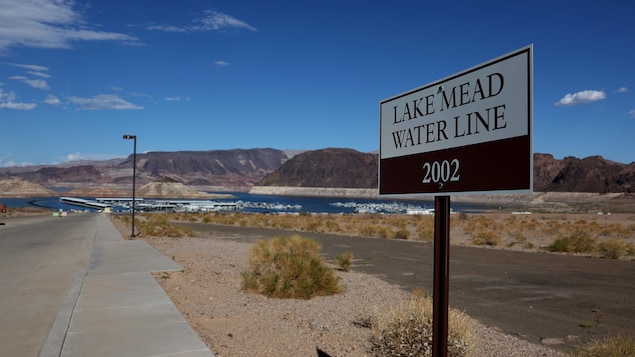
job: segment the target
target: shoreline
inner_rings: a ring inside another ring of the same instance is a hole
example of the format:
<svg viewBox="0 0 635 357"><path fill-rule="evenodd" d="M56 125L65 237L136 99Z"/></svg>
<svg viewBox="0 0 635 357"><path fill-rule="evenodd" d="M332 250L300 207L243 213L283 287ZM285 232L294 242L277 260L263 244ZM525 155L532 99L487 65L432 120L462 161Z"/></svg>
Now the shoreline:
<svg viewBox="0 0 635 357"><path fill-rule="evenodd" d="M563 213L563 212L572 213L576 212L583 213L635 213L635 194L629 193L599 193L577 192L535 192L526 194L498 194L490 193L466 195L451 195L451 202L479 204L489 206L498 211L523 211L532 210L538 212ZM380 196L376 189L309 187L263 186L253 186L248 193L250 194L313 197L381 199L416 200L431 199L435 196L426 195Z"/></svg>

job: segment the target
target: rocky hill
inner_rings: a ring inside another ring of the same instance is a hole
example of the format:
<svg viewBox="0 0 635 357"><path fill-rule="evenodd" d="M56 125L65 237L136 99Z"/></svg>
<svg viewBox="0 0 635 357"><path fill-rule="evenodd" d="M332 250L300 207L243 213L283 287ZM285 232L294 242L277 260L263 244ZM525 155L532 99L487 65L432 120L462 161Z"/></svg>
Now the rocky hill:
<svg viewBox="0 0 635 357"><path fill-rule="evenodd" d="M635 162L628 165L607 160L599 156L593 156L582 159L571 157L567 157L562 160L556 160L552 155L544 154L534 154L534 181L535 191L550 192L582 192L611 193L632 193L635 188Z"/></svg>
<svg viewBox="0 0 635 357"><path fill-rule="evenodd" d="M153 152L137 154L136 178L138 187L154 181L160 177L171 177L186 185L229 190L246 190L269 173L280 167L288 158L284 151L266 148L267 149L248 149L170 152ZM129 158L104 161L83 161L72 165L68 163L60 165L0 168L0 179L19 178L55 190L65 191L70 189L75 193L84 190L94 193L102 192L106 196L118 191L128 189L132 182L132 154Z"/></svg>
<svg viewBox="0 0 635 357"><path fill-rule="evenodd" d="M13 192L19 192L21 197L49 197L56 196L57 193L42 186L31 182L26 181L16 178L12 178L10 179L0 180L0 197L14 197Z"/></svg>
<svg viewBox="0 0 635 357"><path fill-rule="evenodd" d="M377 154L363 153L350 149L327 148L327 149L303 152L295 156L256 184L260 186L320 187L339 188L376 188L378 184L378 163Z"/></svg>
<svg viewBox="0 0 635 357"><path fill-rule="evenodd" d="M256 184L256 186L310 187L377 188L378 155L374 154L364 153L349 149L325 149L306 152L295 156L275 171ZM607 193L631 193L635 188L635 163L625 164L609 161L599 156L595 156L579 159L571 156L559 161L549 154L534 154L534 191L543 192L584 192Z"/></svg>
<svg viewBox="0 0 635 357"><path fill-rule="evenodd" d="M146 198L168 198L191 199L207 199L230 198L234 197L231 195L226 195L212 194L195 190L188 186L184 185L176 180L165 177L161 177L153 182L148 183L138 189L138 196Z"/></svg>
<svg viewBox="0 0 635 357"><path fill-rule="evenodd" d="M281 150L266 148L204 151L152 152L137 155L137 188L163 177L172 178L199 191L248 191L253 185L261 186L351 188L371 189L377 187L378 153L363 153L352 149L330 148L320 150L297 152L290 155ZM51 195L50 190L78 196L114 196L128 194L132 181L132 156L125 159L73 162L56 165L0 168L0 181L18 179L41 186L47 193L42 195ZM534 191L546 192L632 193L635 188L635 163L626 164L609 161L597 156L582 158L569 157L559 160L548 154L534 154ZM26 197L18 192L8 192L16 189L15 181L0 188L0 195ZM25 194L33 195L35 188L23 188Z"/></svg>

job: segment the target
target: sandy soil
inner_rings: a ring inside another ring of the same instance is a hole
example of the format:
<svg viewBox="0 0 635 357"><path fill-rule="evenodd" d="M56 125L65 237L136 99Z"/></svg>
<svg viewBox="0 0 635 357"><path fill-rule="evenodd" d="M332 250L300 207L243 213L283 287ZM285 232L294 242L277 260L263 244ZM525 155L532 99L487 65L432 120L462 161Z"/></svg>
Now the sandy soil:
<svg viewBox="0 0 635 357"><path fill-rule="evenodd" d="M260 295L241 291L240 286L240 273L245 270L249 244L233 241L228 237L197 237L175 239L154 237L143 237L152 245L184 267L182 272L156 273L155 277L191 325L216 356L315 356L319 350L331 356L369 356L371 330L356 323L378 309L383 309L391 303L408 298L408 293L375 277L355 272L337 272L345 289L344 293L329 297L321 297L308 300L290 300L270 299ZM473 352L472 356L560 356L557 352L544 345L536 345L484 325L478 324L478 333L482 342ZM130 229L115 219L114 222L124 237ZM500 214L500 218L507 218L510 214ZM454 244L465 244L459 241Z"/></svg>

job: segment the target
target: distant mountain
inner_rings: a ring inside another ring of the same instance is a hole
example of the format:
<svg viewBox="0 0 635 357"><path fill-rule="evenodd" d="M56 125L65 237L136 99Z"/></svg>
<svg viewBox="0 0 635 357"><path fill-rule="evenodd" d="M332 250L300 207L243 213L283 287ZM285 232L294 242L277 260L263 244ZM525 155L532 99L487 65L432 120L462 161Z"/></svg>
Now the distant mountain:
<svg viewBox="0 0 635 357"><path fill-rule="evenodd" d="M276 170L257 183L260 186L320 187L326 187L335 188L339 187L350 188L376 188L378 184L378 162L376 154L363 153L350 149L327 148L322 150L306 151L294 156Z"/></svg>
<svg viewBox="0 0 635 357"><path fill-rule="evenodd" d="M137 171L148 177L148 181L160 176L173 177L187 185L202 185L236 187L248 187L279 167L289 158L282 150L268 149L245 149L202 151L154 152L137 155ZM132 167L132 156L125 161L121 163L120 167Z"/></svg>
<svg viewBox="0 0 635 357"><path fill-rule="evenodd" d="M586 192L607 193L611 192L618 193L624 192L629 193L635 192L635 163L627 164L619 163L604 159L600 156L592 156L582 159L571 157L567 157L562 160L556 160L551 154L534 154L534 191L551 192Z"/></svg>
<svg viewBox="0 0 635 357"><path fill-rule="evenodd" d="M307 151L285 151L268 148L201 151L153 152L137 155L136 183L138 188L161 177L169 177L188 186L195 186L202 191L248 191L253 185L264 186L355 188L377 188L378 152L364 153L351 149L335 148ZM0 168L0 180L19 179L42 186L47 189L79 195L83 192L92 196L98 195L111 196L128 192L132 182L132 156L125 159L73 162L58 165ZM540 192L565 192L630 193L635 191L635 163L628 164L618 163L596 156L581 159L570 157L559 160L548 154L534 154L534 190ZM7 190L8 185L0 190Z"/></svg>
<svg viewBox="0 0 635 357"><path fill-rule="evenodd" d="M0 197L12 197L11 193L18 192L20 193L20 197L46 197L55 196L56 192L47 189L37 184L16 178L0 180Z"/></svg>
<svg viewBox="0 0 635 357"><path fill-rule="evenodd" d="M377 188L378 154L363 153L349 149L325 149L323 150L309 151L296 155L279 168L260 181L255 185L262 186L321 187ZM629 193L635 191L635 162L628 165L607 160L599 156L594 156L583 159L568 157L559 161L549 154L534 154L534 191L541 192L589 192L604 193L613 192L620 193L624 192Z"/></svg>
<svg viewBox="0 0 635 357"><path fill-rule="evenodd" d="M138 187L153 181L160 177L171 177L186 185L221 187L230 190L247 190L256 182L282 165L288 158L284 151L267 148L263 149L244 149L201 151L155 152L137 154L136 179ZM58 165L0 168L0 179L18 178L56 190L79 189L90 189L95 193L95 188L104 187L105 192L110 192L114 188L128 189L132 182L133 155L127 158L104 161L85 161Z"/></svg>

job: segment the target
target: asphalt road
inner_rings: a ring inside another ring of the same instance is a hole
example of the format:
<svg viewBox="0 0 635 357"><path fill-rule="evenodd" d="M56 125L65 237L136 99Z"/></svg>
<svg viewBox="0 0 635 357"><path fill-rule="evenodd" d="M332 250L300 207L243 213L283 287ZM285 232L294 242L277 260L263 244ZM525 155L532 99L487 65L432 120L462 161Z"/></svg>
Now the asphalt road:
<svg viewBox="0 0 635 357"><path fill-rule="evenodd" d="M0 356L37 356L47 337L50 329L70 288L75 275L86 270L92 247L97 215L76 215L62 218L47 216L8 218L1 219L5 224L0 227Z"/></svg>
<svg viewBox="0 0 635 357"><path fill-rule="evenodd" d="M485 324L536 343L542 342L562 351L571 351L576 345L576 338L586 338L620 333L635 336L635 261L619 261L585 257L537 253L525 253L493 249L452 246L450 250L450 306L463 310ZM302 232L302 236L309 236L320 242L326 258L331 260L339 253L352 252L354 256L354 270L371 274L409 291L421 287L432 293L433 281L433 244L416 242L354 237ZM205 236L249 242L259 239L299 233L291 231L214 225L196 223L190 225Z"/></svg>

